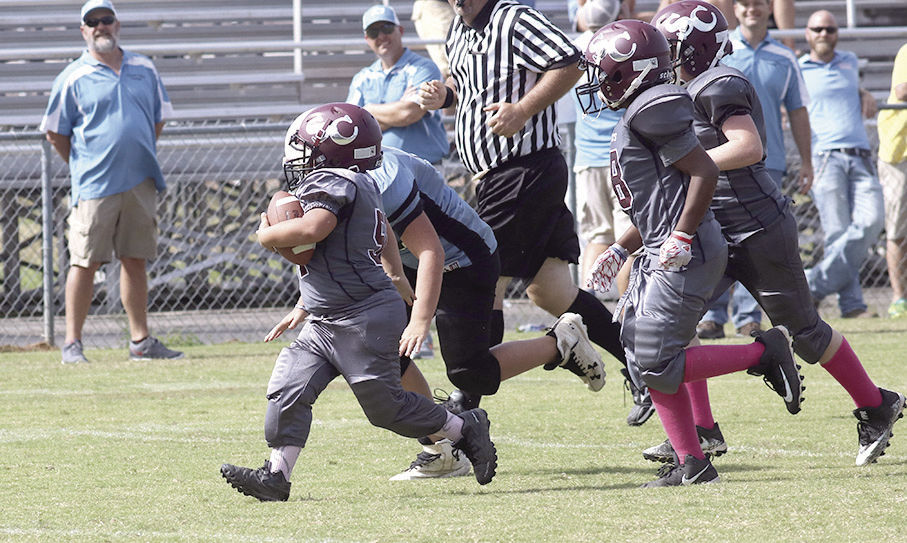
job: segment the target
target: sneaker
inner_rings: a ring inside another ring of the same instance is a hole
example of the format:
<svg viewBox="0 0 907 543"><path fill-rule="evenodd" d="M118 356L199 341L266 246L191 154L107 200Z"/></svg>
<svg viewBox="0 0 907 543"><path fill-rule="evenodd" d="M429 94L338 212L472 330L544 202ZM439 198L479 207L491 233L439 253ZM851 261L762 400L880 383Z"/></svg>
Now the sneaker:
<svg viewBox="0 0 907 543"><path fill-rule="evenodd" d="M647 387L638 388L629 376L629 371L625 368L621 368L621 372L625 379L625 389L630 391L634 401L634 405L627 417L627 424L631 426L640 426L646 422L656 411Z"/></svg>
<svg viewBox="0 0 907 543"><path fill-rule="evenodd" d="M695 484L704 484L720 482L720 477L708 458L700 460L688 454L682 466L667 464L657 471L658 478L641 486L645 488L664 487L673 486L687 486Z"/></svg>
<svg viewBox="0 0 907 543"><path fill-rule="evenodd" d="M130 341L129 347L130 359L136 361L158 359L178 359L184 356L183 352L172 350L163 345L156 337L150 335L138 343Z"/></svg>
<svg viewBox="0 0 907 543"><path fill-rule="evenodd" d="M422 343L418 351L414 352L411 357L413 360L433 358L434 356L433 345L433 341L430 332L425 338Z"/></svg>
<svg viewBox="0 0 907 543"><path fill-rule="evenodd" d="M601 390L605 384L606 374L603 361L589 339L584 325L580 315L573 313L563 313L546 334L556 339L557 349L561 356L561 360L558 366L569 370L581 378L590 390L595 391Z"/></svg>
<svg viewBox="0 0 907 543"><path fill-rule="evenodd" d="M907 298L900 298L891 304L888 309L888 314L890 318L900 318L907 317Z"/></svg>
<svg viewBox="0 0 907 543"><path fill-rule="evenodd" d="M287 501L290 491L291 483L286 480L282 472L270 472L270 461L265 461L264 466L255 470L229 464L223 464L220 469L222 475L230 485L242 494L254 497L261 501Z"/></svg>
<svg viewBox="0 0 907 543"><path fill-rule="evenodd" d="M728 448L717 422L712 429L706 429L697 425L696 430L699 438L701 449L707 458L720 456L726 453ZM657 462L673 462L675 457L675 452L672 445L669 440L665 440L663 443L649 448L643 451L643 455L646 460Z"/></svg>
<svg viewBox="0 0 907 543"><path fill-rule="evenodd" d="M480 408L475 408L459 415L463 419L462 438L452 445L463 452L472 464L475 477L480 485L488 484L493 479L497 465L496 450L489 433L490 425L486 412Z"/></svg>
<svg viewBox="0 0 907 543"><path fill-rule="evenodd" d="M423 445L423 450L406 470L390 478L393 481L429 478L448 478L468 475L470 470L470 463L460 449L454 449L451 440L445 439L431 445Z"/></svg>
<svg viewBox="0 0 907 543"><path fill-rule="evenodd" d="M751 322L743 325L736 329L736 337L756 337L757 334L762 331L760 323L755 322Z"/></svg>
<svg viewBox="0 0 907 543"><path fill-rule="evenodd" d="M696 329L697 335L700 339L718 339L725 338L725 333L722 325L713 321L703 321L698 324Z"/></svg>
<svg viewBox="0 0 907 543"><path fill-rule="evenodd" d="M883 398L880 406L872 408L867 407L855 409L853 413L858 420L859 450L856 459L856 466L862 466L876 462L879 457L885 454L884 450L889 446L889 439L893 436L892 429L896 421L902 417L905 406L905 396L900 393L879 388Z"/></svg>
<svg viewBox="0 0 907 543"><path fill-rule="evenodd" d="M879 316L875 313L870 311L866 308L859 308L842 313L841 316L844 319L862 319L875 318Z"/></svg>
<svg viewBox="0 0 907 543"><path fill-rule="evenodd" d="M799 371L801 367L794 362L791 337L786 327L780 325L758 334L756 341L764 344L765 348L758 364L746 370L750 375L762 375L767 386L781 396L789 413L794 414L799 413L803 399L802 392L806 389L802 384L803 378Z"/></svg>
<svg viewBox="0 0 907 543"><path fill-rule="evenodd" d="M83 346L81 340L75 340L64 345L61 350L62 360L62 364L68 364L87 363L89 362L83 353Z"/></svg>

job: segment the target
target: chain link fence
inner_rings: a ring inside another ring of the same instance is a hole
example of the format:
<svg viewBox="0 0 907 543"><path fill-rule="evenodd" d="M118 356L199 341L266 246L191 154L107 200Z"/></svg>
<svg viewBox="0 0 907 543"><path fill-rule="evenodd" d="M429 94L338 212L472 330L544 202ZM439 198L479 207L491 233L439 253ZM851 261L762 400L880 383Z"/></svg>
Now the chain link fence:
<svg viewBox="0 0 907 543"><path fill-rule="evenodd" d="M149 321L153 333L173 345L260 340L294 302L299 291L289 264L257 244L254 233L271 194L283 185L280 161L286 123L219 124L215 123L166 127L157 148L169 189L158 199L159 257L149 264ZM2 227L2 257L0 261L0 347L21 347L39 343L62 344L64 330L63 301L68 259L66 237L69 196L68 167L34 129L0 134L0 223ZM96 276L93 300L83 338L87 347L125 347L129 330L119 297L119 264L105 264ZM864 294L872 312L883 314L890 297L883 241L874 246L863 267ZM800 223L801 253L806 267L821 258L822 236L817 213L807 197L797 196L796 214ZM530 304L520 289L514 289L506 303L508 329L527 324L549 324L553 319ZM822 310L828 317L838 317L833 300L827 299ZM571 131L565 130L564 150L572 148ZM567 203L576 204L571 190Z"/></svg>

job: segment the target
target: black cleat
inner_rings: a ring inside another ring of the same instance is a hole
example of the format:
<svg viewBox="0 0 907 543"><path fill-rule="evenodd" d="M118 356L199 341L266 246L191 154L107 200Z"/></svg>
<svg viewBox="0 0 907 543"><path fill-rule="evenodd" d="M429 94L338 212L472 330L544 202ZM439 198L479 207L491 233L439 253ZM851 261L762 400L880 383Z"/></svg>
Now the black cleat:
<svg viewBox="0 0 907 543"><path fill-rule="evenodd" d="M454 447L463 451L471 462L476 479L480 485L488 484L494 477L497 464L496 450L489 433L490 424L486 412L480 408L476 408L458 415L463 419L462 438L454 444Z"/></svg>
<svg viewBox="0 0 907 543"><path fill-rule="evenodd" d="M289 496L291 483L286 480L282 472L270 472L270 461L265 461L264 466L255 470L229 464L223 464L220 469L222 475L230 485L242 494L254 497L261 501L287 501Z"/></svg>
<svg viewBox="0 0 907 543"><path fill-rule="evenodd" d="M621 368L620 372L625 377L625 389L630 391L633 398L634 404L626 419L629 426L640 426L646 422L656 411L647 387L638 388L632 380L626 368Z"/></svg>
<svg viewBox="0 0 907 543"><path fill-rule="evenodd" d="M856 460L856 465L861 466L875 463L889 445L889 439L893 436L892 429L895 422L902 417L905 406L905 396L900 393L879 388L883 400L880 406L872 408L867 407L855 409L853 413L858 420L859 451Z"/></svg>
<svg viewBox="0 0 907 543"><path fill-rule="evenodd" d="M641 486L645 488L680 486L688 486L696 484L720 483L720 477L708 458L701 460L687 454L684 465L665 464L657 472L658 478Z"/></svg>
<svg viewBox="0 0 907 543"><path fill-rule="evenodd" d="M802 384L803 379L799 371L800 367L794 362L791 336L786 328L780 325L758 334L756 340L764 345L765 349L758 364L746 370L750 375L762 375L767 386L777 393L782 398L789 413L796 414L800 411L803 399L802 392L806 389Z"/></svg>
<svg viewBox="0 0 907 543"><path fill-rule="evenodd" d="M706 429L697 425L696 429L702 451L708 458L721 456L727 452L728 448L717 422L712 429ZM643 451L643 455L646 460L657 462L674 462L675 458L675 452L670 440L666 440L660 444L649 448Z"/></svg>

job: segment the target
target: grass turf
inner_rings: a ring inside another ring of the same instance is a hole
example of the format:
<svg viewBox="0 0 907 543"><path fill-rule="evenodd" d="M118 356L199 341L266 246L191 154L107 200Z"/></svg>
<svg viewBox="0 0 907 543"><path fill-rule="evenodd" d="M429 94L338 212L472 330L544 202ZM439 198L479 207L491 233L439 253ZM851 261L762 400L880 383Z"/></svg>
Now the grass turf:
<svg viewBox="0 0 907 543"><path fill-rule="evenodd" d="M713 379L710 388L714 412L731 450L714 462L722 478L721 484L671 489L638 489L640 484L653 478L658 465L642 460L641 449L665 439L657 417L636 429L623 422L632 400L623 390L616 362L606 358L610 381L600 393L591 393L569 372L536 369L506 382L497 395L484 400L499 455L499 471L493 483L479 488L473 477L396 483L387 479L407 466L419 449L414 442L369 425L343 380L334 381L317 402L310 441L295 469L289 503L262 503L233 491L217 471L222 461L256 467L269 455L263 439L264 391L279 345L228 344L186 347L187 358L178 361L128 362L126 350L87 350L91 364L62 366L57 352L0 353L0 538L8 540L275 541L584 541L848 541L901 540L907 500L907 422L900 421L887 454L871 467L854 467L857 440L851 400L824 370L804 365L807 401L798 416L788 416L780 399L756 378L740 373ZM859 319L833 321L860 355L870 375L880 386L907 391L904 348L907 321ZM450 390L439 358L418 362L430 383Z"/></svg>

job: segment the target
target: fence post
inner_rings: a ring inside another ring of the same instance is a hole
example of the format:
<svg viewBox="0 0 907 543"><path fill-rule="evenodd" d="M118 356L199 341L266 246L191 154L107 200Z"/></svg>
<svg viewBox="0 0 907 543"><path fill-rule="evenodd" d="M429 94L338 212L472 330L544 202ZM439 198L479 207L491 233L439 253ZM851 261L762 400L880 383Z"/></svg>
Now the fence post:
<svg viewBox="0 0 907 543"><path fill-rule="evenodd" d="M54 319L55 315L53 289L54 281L53 258L53 193L51 169L51 145L47 140L42 138L41 143L42 223L42 260L43 296L44 338L47 345L54 346Z"/></svg>

